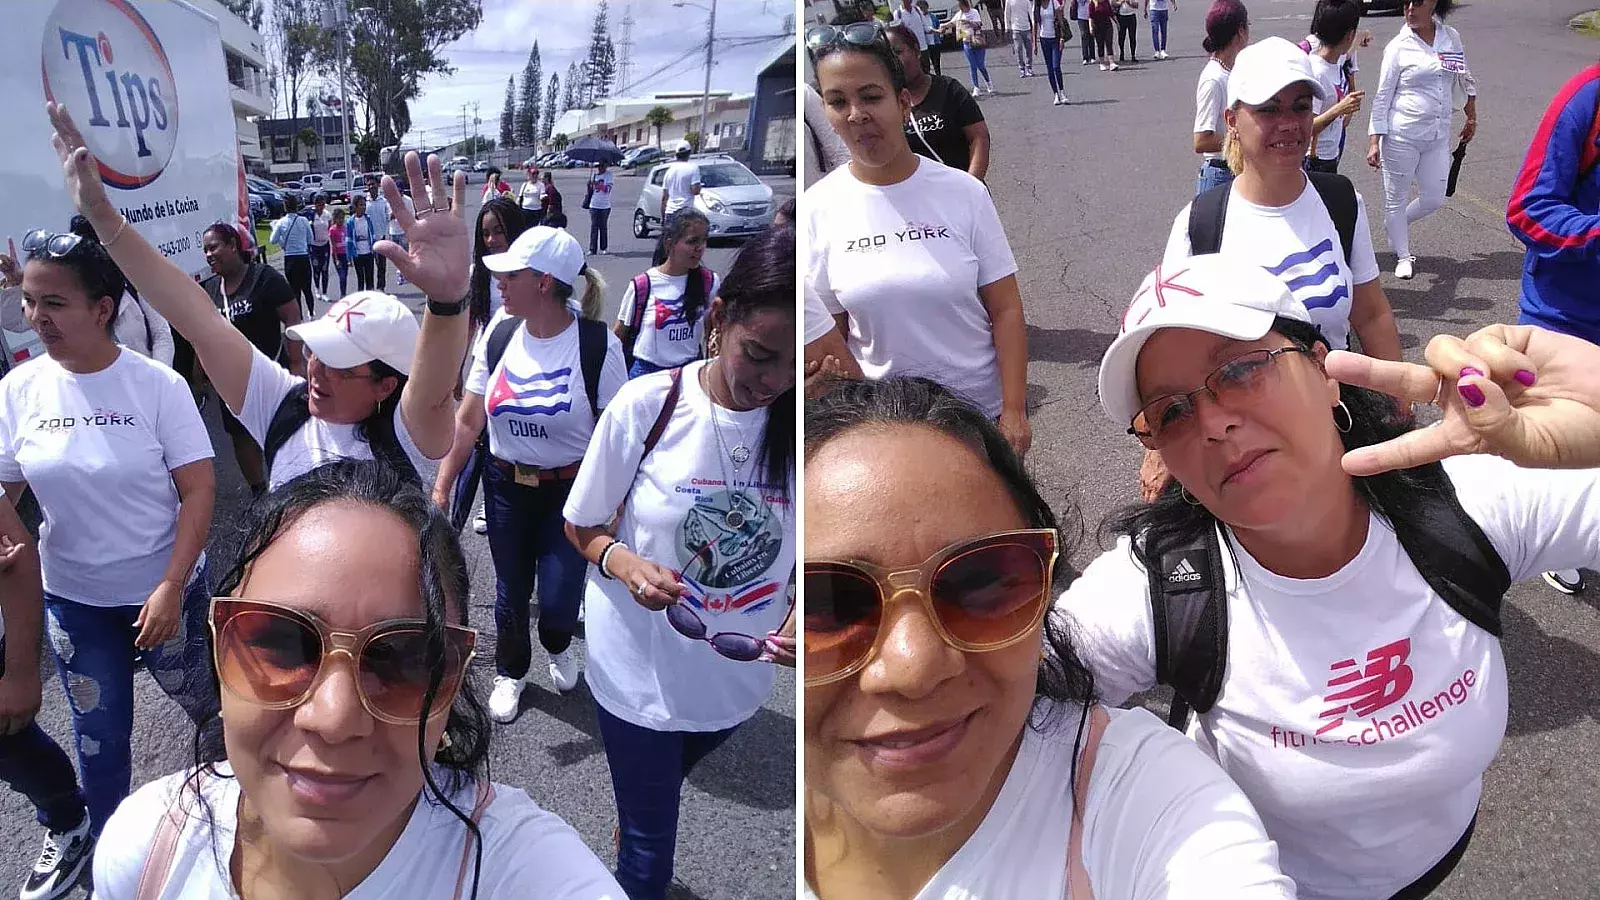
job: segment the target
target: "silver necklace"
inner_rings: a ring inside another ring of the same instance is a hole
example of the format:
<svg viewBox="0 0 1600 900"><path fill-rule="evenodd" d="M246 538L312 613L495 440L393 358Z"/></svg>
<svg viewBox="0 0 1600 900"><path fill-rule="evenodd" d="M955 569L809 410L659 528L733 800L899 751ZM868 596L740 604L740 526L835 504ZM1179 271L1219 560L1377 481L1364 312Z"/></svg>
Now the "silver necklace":
<svg viewBox="0 0 1600 900"><path fill-rule="evenodd" d="M723 447L729 458L737 468L743 466L751 457L751 450L743 435L742 428L735 421L734 426L739 437L739 442L730 448L726 447L718 427L717 434L719 446ZM709 362L702 370L704 380L703 387L714 408L716 403L710 389ZM717 418L713 408L713 423L716 428Z"/></svg>
<svg viewBox="0 0 1600 900"><path fill-rule="evenodd" d="M731 476L721 454L718 455L719 469L723 475L729 498L729 507L723 516L724 525L731 530L740 531L747 522L747 517L735 506L735 499L745 493L735 487L734 476L738 475L739 470L750 457L749 448L741 444L729 452L721 432L715 402L708 387L710 380L708 375L701 387L706 390L711 409L711 417L713 429L718 446L734 462L735 467ZM758 494L763 507L766 500ZM707 366L702 372L709 371Z"/></svg>

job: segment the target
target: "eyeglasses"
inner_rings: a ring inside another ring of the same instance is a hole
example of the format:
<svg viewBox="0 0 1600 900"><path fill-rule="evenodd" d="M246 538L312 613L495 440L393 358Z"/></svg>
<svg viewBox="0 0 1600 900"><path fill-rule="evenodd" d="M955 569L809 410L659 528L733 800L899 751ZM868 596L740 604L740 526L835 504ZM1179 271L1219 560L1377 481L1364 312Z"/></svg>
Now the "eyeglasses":
<svg viewBox="0 0 1600 900"><path fill-rule="evenodd" d="M919 599L944 642L964 652L984 652L1002 649L1024 639L1040 624L1048 606L1052 571L1058 555L1057 534L1053 529L1032 529L1000 533L955 543L943 549L915 568L889 571L864 562L814 561L805 562L804 627L805 682L809 687L832 683L856 674L870 662L883 638L884 609L896 598L909 591Z"/></svg>
<svg viewBox="0 0 1600 900"><path fill-rule="evenodd" d="M57 258L70 254L81 242L83 237L74 233L55 233L45 229L38 229L25 234L21 244L21 250L32 258L45 255Z"/></svg>
<svg viewBox="0 0 1600 900"><path fill-rule="evenodd" d="M882 27L874 22L858 22L843 26L823 25L808 30L805 36L807 48L814 53L828 47L843 43L864 47L884 39Z"/></svg>
<svg viewBox="0 0 1600 900"><path fill-rule="evenodd" d="M680 635L691 640L707 643L721 656L735 661L752 662L770 658L764 638L736 632L722 632L710 634L707 626L689 603L680 599L664 609L669 623Z"/></svg>
<svg viewBox="0 0 1600 900"><path fill-rule="evenodd" d="M1136 436L1148 449L1159 449L1162 445L1185 439L1191 434L1198 421L1197 395L1207 392L1218 405L1232 407L1251 401L1277 384L1278 371L1274 363L1283 354L1308 352L1305 348L1293 346L1276 349L1263 349L1251 351L1219 366L1207 376L1202 386L1187 392L1163 396L1150 402L1134 417L1128 432Z"/></svg>
<svg viewBox="0 0 1600 900"><path fill-rule="evenodd" d="M216 669L223 687L240 700L271 710L292 709L306 702L334 654L344 655L356 671L355 685L363 706L375 719L394 725L415 725L423 715L424 700L433 670L442 668L442 676L426 718L432 719L447 713L475 654L476 630L446 624L442 656L431 651L426 622L416 618L381 621L355 632L335 631L313 615L274 603L233 598L214 598L210 609Z"/></svg>

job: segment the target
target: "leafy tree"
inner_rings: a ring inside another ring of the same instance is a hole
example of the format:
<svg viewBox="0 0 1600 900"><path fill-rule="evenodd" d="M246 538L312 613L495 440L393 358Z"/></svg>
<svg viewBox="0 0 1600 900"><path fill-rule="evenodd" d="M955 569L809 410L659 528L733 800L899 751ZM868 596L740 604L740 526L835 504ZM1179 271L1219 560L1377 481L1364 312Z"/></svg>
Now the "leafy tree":
<svg viewBox="0 0 1600 900"><path fill-rule="evenodd" d="M540 131L540 94L542 74L539 48L536 41L523 72L523 81L513 136L517 145L530 147L537 143Z"/></svg>
<svg viewBox="0 0 1600 900"><path fill-rule="evenodd" d="M577 62L572 62L569 66L567 77L566 89L563 101L563 111L580 108L584 103L581 87L582 83Z"/></svg>
<svg viewBox="0 0 1600 900"><path fill-rule="evenodd" d="M293 144L297 146L304 146L308 152L308 161L310 157L309 151L313 149L318 148L321 142L319 136L310 126L300 128L296 134L296 138Z"/></svg>
<svg viewBox="0 0 1600 900"><path fill-rule="evenodd" d="M481 0L365 0L367 12L353 9L348 24L348 74L353 92L368 109L372 128L382 146L398 144L398 138L410 129L409 103L420 97L422 80L431 75L451 75L455 70L440 52L443 47L478 27L482 18ZM337 42L325 41L318 58L321 68L332 70L337 64ZM274 0L274 4L314 2L310 0Z"/></svg>
<svg viewBox="0 0 1600 900"><path fill-rule="evenodd" d="M375 134L370 131L361 135L354 144L354 150L360 159L360 165L363 171L372 171L378 169L381 146Z"/></svg>
<svg viewBox="0 0 1600 900"><path fill-rule="evenodd" d="M560 94L560 78L558 74L552 73L549 82L543 110L543 118L539 136L546 139L550 136L557 113L557 105Z"/></svg>
<svg viewBox="0 0 1600 900"><path fill-rule="evenodd" d="M552 144L555 150L560 151L564 150L570 143L570 137L564 133L557 133L552 139Z"/></svg>
<svg viewBox="0 0 1600 900"><path fill-rule="evenodd" d="M262 30L264 19L265 9L263 0L222 0L222 5L247 23L250 27L258 32Z"/></svg>
<svg viewBox="0 0 1600 900"><path fill-rule="evenodd" d="M301 97L318 67L316 58L325 43L325 39L314 0L276 0L272 9L272 38L269 42L269 53L273 59L274 93L282 86L292 134L298 130ZM299 140L291 143L292 159L299 161Z"/></svg>
<svg viewBox="0 0 1600 900"><path fill-rule="evenodd" d="M672 123L674 119L673 114L669 108L659 105L652 108L647 112L644 120L648 126L656 128L656 145L659 149L661 143L661 130L664 125Z"/></svg>
<svg viewBox="0 0 1600 900"><path fill-rule="evenodd" d="M694 152L700 152L703 136L700 131L690 131L685 134L684 139L691 147Z"/></svg>
<svg viewBox="0 0 1600 900"><path fill-rule="evenodd" d="M508 80L505 98L499 124L500 140L502 145L509 146L514 143L515 135L515 120L517 115L516 102L515 77L511 76Z"/></svg>

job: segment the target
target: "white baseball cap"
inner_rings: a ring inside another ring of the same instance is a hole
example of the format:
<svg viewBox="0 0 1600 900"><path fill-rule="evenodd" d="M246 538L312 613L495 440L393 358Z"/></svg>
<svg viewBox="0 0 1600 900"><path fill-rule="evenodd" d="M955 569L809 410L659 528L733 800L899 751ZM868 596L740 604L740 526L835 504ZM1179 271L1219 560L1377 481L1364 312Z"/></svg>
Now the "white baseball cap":
<svg viewBox="0 0 1600 900"><path fill-rule="evenodd" d="M1308 53L1295 44L1281 37L1269 37L1245 47L1238 55L1228 77L1227 104L1230 108L1240 102L1253 106L1265 103L1285 87L1298 82L1307 82L1318 100L1325 101L1329 99L1327 90L1312 72Z"/></svg>
<svg viewBox="0 0 1600 900"><path fill-rule="evenodd" d="M377 360L408 376L420 329L415 314L395 296L377 291L369 290L356 292L337 301L319 318L289 327L286 332L291 339L302 341L326 366L347 369Z"/></svg>
<svg viewBox="0 0 1600 900"><path fill-rule="evenodd" d="M544 226L538 226L524 230L504 253L484 255L483 265L492 272L509 273L529 269L548 274L567 285L575 285L585 266L585 255L579 242L566 230Z"/></svg>
<svg viewBox="0 0 1600 900"><path fill-rule="evenodd" d="M1244 341L1259 340L1271 330L1277 316L1311 324L1311 315L1283 281L1252 262L1223 255L1203 255L1190 258L1174 266L1160 266L1145 279L1124 315L1121 330L1103 357L1099 372L1100 402L1110 418L1119 425L1130 424L1143 405L1137 386L1136 367L1141 349L1154 332L1166 328L1189 328Z"/></svg>

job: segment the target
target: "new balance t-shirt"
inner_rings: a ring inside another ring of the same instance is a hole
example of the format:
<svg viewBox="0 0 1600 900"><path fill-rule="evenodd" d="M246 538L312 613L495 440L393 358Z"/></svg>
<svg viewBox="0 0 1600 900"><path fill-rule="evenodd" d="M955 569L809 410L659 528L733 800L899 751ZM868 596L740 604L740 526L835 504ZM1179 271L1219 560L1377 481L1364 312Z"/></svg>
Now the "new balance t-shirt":
<svg viewBox="0 0 1600 900"><path fill-rule="evenodd" d="M634 347L634 356L658 366L670 368L683 365L701 356L703 330L711 302L721 285L721 277L712 272L711 289L705 296L692 322L688 320L684 302L689 277L703 279L704 275L698 271L679 276L667 276L658 267L648 270L650 289L647 307L643 310ZM631 327L638 302L634 283L631 278L625 287L618 315L618 321Z"/></svg>
<svg viewBox="0 0 1600 900"><path fill-rule="evenodd" d="M927 377L968 398L990 417L1000 416L1002 396L990 317L978 290L1016 273L1017 267L992 200L982 184L964 171L923 160L912 177L891 186L870 185L856 179L848 166L839 168L808 190L800 212L807 235L805 295L819 297L830 315L849 314L848 344L868 379L907 374Z"/></svg>
<svg viewBox="0 0 1600 900"><path fill-rule="evenodd" d="M1358 191L1353 253L1347 266L1341 238L1321 197L1307 179L1299 198L1284 207L1259 206L1243 198L1237 189L1230 192L1220 251L1258 264L1283 280L1306 308L1334 350L1348 347L1354 287L1378 279L1380 272L1374 254L1365 204ZM1188 227L1190 207L1186 205L1175 219L1162 264L1164 268L1179 266L1190 254Z"/></svg>
<svg viewBox="0 0 1600 900"><path fill-rule="evenodd" d="M661 412L670 384L669 372L656 372L628 382L604 410L563 513L578 527L607 523L626 500L615 535L642 557L682 573L689 603L711 633L734 632L761 638L780 627L791 609L797 545L792 472L787 486L772 484L763 473L759 446L771 412L765 408L736 412L714 405L699 384L704 362L695 362L682 369L680 397L654 451L642 458L643 442ZM727 660L706 644L680 636L664 615L641 606L621 581L604 578L591 566L586 589L587 680L596 702L611 714L640 727L666 731L713 731L733 727L753 715L772 692L773 664ZM750 459L735 465L728 451L741 443L751 449ZM743 521L729 522L729 510L738 510Z"/></svg>
<svg viewBox="0 0 1600 900"><path fill-rule="evenodd" d="M1230 537L1232 565L1225 565L1229 624L1227 670L1218 703L1200 719L1195 738L1245 791L1278 846L1283 872L1295 881L1302 900L1367 900L1391 896L1435 865L1459 840L1478 808L1483 774L1496 754L1506 729L1508 698L1506 667L1499 640L1464 620L1423 579L1388 526L1374 515L1362 550L1340 570L1323 579L1290 579L1268 571ZM1600 470L1523 470L1498 457L1472 456L1443 462L1464 509L1480 525L1516 581L1549 570L1600 565ZM1105 703L1118 704L1157 682L1147 579L1124 538L1087 568L1058 601L1076 626L1074 650L1090 669Z"/></svg>
<svg viewBox="0 0 1600 900"><path fill-rule="evenodd" d="M582 460L596 424L582 375L578 321L576 317L560 334L547 338L534 338L522 324L516 328L498 365L490 370L487 357L489 340L502 318L495 318L474 347L472 368L465 383L466 391L483 397L492 454L500 459L545 468L559 468ZM627 378L620 341L608 331L606 356L600 374L598 406L605 409Z"/></svg>
<svg viewBox="0 0 1600 900"><path fill-rule="evenodd" d="M953 77L930 74L931 85L927 94L912 110L915 126L908 122L905 127L908 143L917 154L965 171L970 166L970 150L964 128L985 121L981 108L968 89Z"/></svg>

